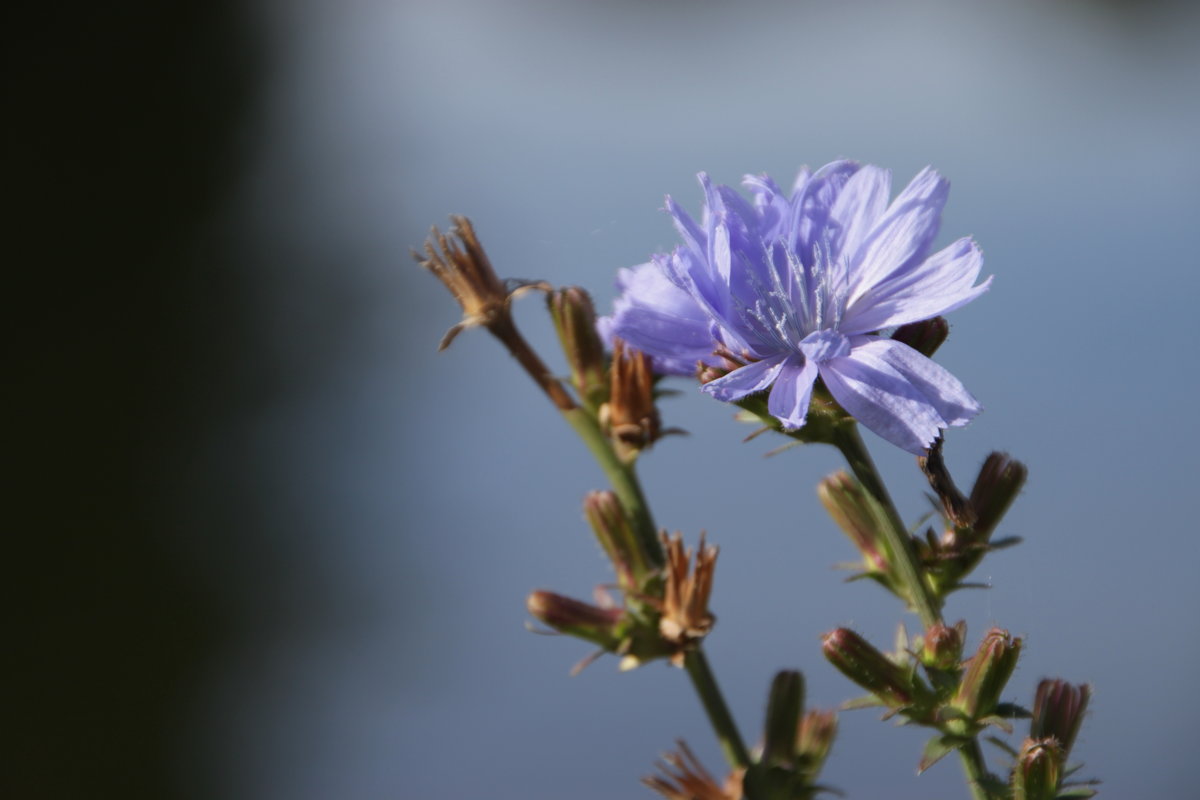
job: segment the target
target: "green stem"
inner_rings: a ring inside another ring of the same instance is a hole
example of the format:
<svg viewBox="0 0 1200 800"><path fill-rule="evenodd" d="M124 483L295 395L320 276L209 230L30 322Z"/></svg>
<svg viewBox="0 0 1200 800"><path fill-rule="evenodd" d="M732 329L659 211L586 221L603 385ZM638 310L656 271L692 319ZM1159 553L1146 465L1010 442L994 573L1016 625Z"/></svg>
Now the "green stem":
<svg viewBox="0 0 1200 800"><path fill-rule="evenodd" d="M989 775L980 746L973 736L966 744L959 748L959 756L968 779L968 786L971 792L973 800L993 800L984 782Z"/></svg>
<svg viewBox="0 0 1200 800"><path fill-rule="evenodd" d="M584 409L576 408L562 412L569 422L583 440L601 467L626 511L636 534L655 567L662 567L665 560L655 525L632 463L623 462L613 449L610 439L603 433L594 417ZM695 690L703 705L727 761L735 769L748 767L750 763L749 755L703 651L698 646L686 653L684 665Z"/></svg>
<svg viewBox="0 0 1200 800"><path fill-rule="evenodd" d="M749 755L710 668L707 659L702 650L698 648L686 653L684 666L702 702L726 759L732 768L736 769L749 767L750 763Z"/></svg>
<svg viewBox="0 0 1200 800"><path fill-rule="evenodd" d="M833 442L843 454L852 471L863 486L885 509L890 523L883 532L889 548L896 556L897 575L904 585L906 593L925 627L941 622L940 605L927 582L923 577L909 536L854 423L838 425Z"/></svg>
<svg viewBox="0 0 1200 800"><path fill-rule="evenodd" d="M925 628L935 624L944 624L939 601L924 578L909 536L855 424L838 425L832 442L841 451L853 473L867 491L871 493L886 511L890 523L883 532L890 550L895 554L897 573ZM958 750L973 800L993 800L985 780L990 777L978 741L973 737Z"/></svg>
<svg viewBox="0 0 1200 800"><path fill-rule="evenodd" d="M623 462L614 451L609 437L604 434L594 416L586 410L577 407L562 412L564 416L584 442L605 474L627 514L632 527L653 567L660 568L664 565L664 555L655 524L635 472L634 465Z"/></svg>

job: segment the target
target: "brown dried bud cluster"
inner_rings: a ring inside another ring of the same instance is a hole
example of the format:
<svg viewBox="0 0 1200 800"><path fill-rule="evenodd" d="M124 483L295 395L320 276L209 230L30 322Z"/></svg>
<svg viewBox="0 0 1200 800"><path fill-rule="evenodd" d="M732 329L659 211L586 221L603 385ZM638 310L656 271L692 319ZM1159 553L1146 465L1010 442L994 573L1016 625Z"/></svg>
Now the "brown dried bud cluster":
<svg viewBox="0 0 1200 800"><path fill-rule="evenodd" d="M712 628L716 618L708 611L708 603L712 588L718 547L707 545L702 532L692 568L693 549L684 547L681 533L669 538L664 532L662 540L666 554L666 576L659 627L659 632L663 640L676 648L670 659L675 666L682 666L686 651L700 641Z"/></svg>
<svg viewBox="0 0 1200 800"><path fill-rule="evenodd" d="M630 458L648 447L662 435L660 417L655 403L654 378L650 357L615 339L609 378L610 384L609 401L602 407L601 418L622 458Z"/></svg>
<svg viewBox="0 0 1200 800"><path fill-rule="evenodd" d="M450 328L439 345L439 350L445 349L462 330L474 326L491 326L503 317L507 317L512 299L527 291L535 289L548 290L548 285L540 282L515 282L511 287L498 278L468 219L459 215L453 215L449 238L434 226L424 246L424 258L414 252L414 258L440 280L457 300L464 313L463 320Z"/></svg>
<svg viewBox="0 0 1200 800"><path fill-rule="evenodd" d="M657 766L661 774L644 778L643 783L669 800L740 800L743 796L742 788L743 770L732 772L723 784L718 784L715 778L704 768L684 741L678 740L679 751L664 754Z"/></svg>

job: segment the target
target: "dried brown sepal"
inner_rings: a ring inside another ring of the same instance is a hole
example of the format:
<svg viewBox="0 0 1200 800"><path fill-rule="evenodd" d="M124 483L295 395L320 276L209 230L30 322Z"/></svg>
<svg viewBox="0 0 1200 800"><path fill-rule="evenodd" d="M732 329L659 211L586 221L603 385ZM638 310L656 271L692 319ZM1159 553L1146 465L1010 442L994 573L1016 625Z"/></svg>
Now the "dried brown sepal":
<svg viewBox="0 0 1200 800"><path fill-rule="evenodd" d="M601 408L601 418L619 453L625 459L634 458L641 450L646 449L662 436L660 417L655 403L654 382L651 360L649 356L627 345L619 339L614 339L613 354L609 376L610 392L609 401Z"/></svg>
<svg viewBox="0 0 1200 800"><path fill-rule="evenodd" d="M414 258L440 280L457 300L464 313L463 320L450 329L440 343L439 350L445 349L458 334L467 327L489 326L508 314L512 299L528 291L535 290L549 291L549 285L543 282L518 281L510 285L498 278L468 219L460 215L451 215L452 226L449 237L434 226L424 245L424 257L414 252Z"/></svg>
<svg viewBox="0 0 1200 800"><path fill-rule="evenodd" d="M535 290L549 292L551 288L546 282L537 281L499 280L468 219L458 215L451 215L452 225L449 237L433 227L424 247L424 257L414 251L413 257L440 280L463 308L463 319L450 328L439 344L439 350L445 349L461 331L469 327L483 326L502 343L558 408L564 412L575 409L575 402L519 333L510 314L511 301L525 292Z"/></svg>
<svg viewBox="0 0 1200 800"><path fill-rule="evenodd" d="M975 524L975 509L965 496L958 490L942 458L943 437L939 435L924 456L918 457L918 463L942 505L945 514L950 523L956 527L969 527Z"/></svg>
<svg viewBox="0 0 1200 800"><path fill-rule="evenodd" d="M669 660L674 665L682 668L686 653L708 634L716 620L707 608L712 586L719 547L707 545L703 531L695 555L694 569L692 565L693 550L684 547L682 535L677 533L673 536L661 535L666 557L666 576L659 627L661 638L675 649Z"/></svg>
<svg viewBox="0 0 1200 800"><path fill-rule="evenodd" d="M660 774L643 778L643 783L669 800L741 800L744 769L731 773L723 784L718 784L715 778L706 770L683 740L677 740L678 752L670 752L663 755L657 765Z"/></svg>

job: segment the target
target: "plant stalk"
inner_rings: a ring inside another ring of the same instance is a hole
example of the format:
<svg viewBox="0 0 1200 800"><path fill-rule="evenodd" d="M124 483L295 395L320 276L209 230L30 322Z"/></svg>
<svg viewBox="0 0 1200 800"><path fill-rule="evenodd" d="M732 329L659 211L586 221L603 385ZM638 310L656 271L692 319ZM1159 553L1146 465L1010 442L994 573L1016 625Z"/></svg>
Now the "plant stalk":
<svg viewBox="0 0 1200 800"><path fill-rule="evenodd" d="M833 443L841 451L854 475L884 508L890 523L884 533L891 551L896 555L897 573L925 628L938 623L944 624L940 603L923 577L910 538L855 424L851 423L837 426ZM978 741L973 737L958 750L973 800L994 800L987 787L986 779L990 776Z"/></svg>
<svg viewBox="0 0 1200 800"><path fill-rule="evenodd" d="M889 547L897 559L896 565L898 576L903 583L908 597L926 628L942 621L940 606L928 583L922 576L910 538L855 424L838 425L833 444L841 451L853 473L867 491L871 493L886 511L890 523L884 532Z"/></svg>
<svg viewBox="0 0 1200 800"><path fill-rule="evenodd" d="M749 755L710 668L706 657L701 649L697 648L686 653L684 665L700 698L717 737L724 756L733 769L747 768L750 764Z"/></svg>

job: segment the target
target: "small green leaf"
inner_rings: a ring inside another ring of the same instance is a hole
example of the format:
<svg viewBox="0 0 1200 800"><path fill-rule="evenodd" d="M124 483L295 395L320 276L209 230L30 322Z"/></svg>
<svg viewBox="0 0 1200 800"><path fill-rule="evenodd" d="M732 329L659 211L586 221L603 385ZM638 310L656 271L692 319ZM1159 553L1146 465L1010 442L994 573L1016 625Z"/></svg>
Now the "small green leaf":
<svg viewBox="0 0 1200 800"><path fill-rule="evenodd" d="M855 710L880 706L885 705L874 695L868 695L845 701L840 708L843 710Z"/></svg>
<svg viewBox="0 0 1200 800"><path fill-rule="evenodd" d="M992 725L999 728L1008 734L1012 734L1013 728L1011 724L1005 719L999 716L994 715L990 715L977 720L980 725Z"/></svg>
<svg viewBox="0 0 1200 800"><path fill-rule="evenodd" d="M1018 757L1018 753L1013 747L1003 740L995 736L988 736L984 739L1007 753L1011 758L1015 759Z"/></svg>
<svg viewBox="0 0 1200 800"><path fill-rule="evenodd" d="M1056 796L1056 800L1086 800L1096 795L1098 790L1083 786L1071 788L1061 792Z"/></svg>
<svg viewBox="0 0 1200 800"><path fill-rule="evenodd" d="M1022 542L1023 541L1022 537L1016 536L1009 536L994 540L989 543L989 549L994 550L1002 549L1014 546Z"/></svg>
<svg viewBox="0 0 1200 800"><path fill-rule="evenodd" d="M933 736L926 744L917 768L918 774L922 773L945 756L962 746L967 740L963 738L950 735Z"/></svg>
<svg viewBox="0 0 1200 800"><path fill-rule="evenodd" d="M997 704L993 715L1009 719L1016 719L1031 718L1032 714L1029 710L1017 704L1001 702Z"/></svg>

